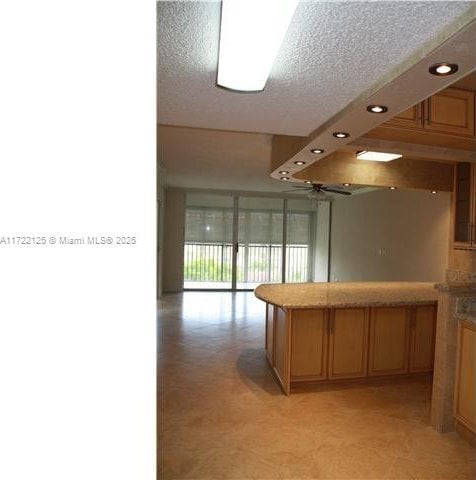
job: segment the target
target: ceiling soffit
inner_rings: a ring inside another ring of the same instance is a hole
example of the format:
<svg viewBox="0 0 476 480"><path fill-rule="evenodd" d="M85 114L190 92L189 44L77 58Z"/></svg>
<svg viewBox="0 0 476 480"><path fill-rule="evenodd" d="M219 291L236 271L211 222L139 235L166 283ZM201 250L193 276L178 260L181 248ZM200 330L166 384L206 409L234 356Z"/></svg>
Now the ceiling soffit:
<svg viewBox="0 0 476 480"><path fill-rule="evenodd" d="M292 181L299 181L300 176L296 173L306 167L296 166L294 162L303 161L308 166L343 147L397 114L437 92L476 69L476 5L464 18L460 18L445 35L440 36L433 42L427 45L394 71L398 75L392 79L383 80L319 128L306 138L277 137L272 141L277 145L285 146L285 155L282 151L279 156L273 155L271 176L278 180L282 175L278 172L282 170L290 171ZM436 77L429 74L427 69L433 64L443 60L459 64L459 70L455 75L444 77ZM386 105L389 109L387 113L375 114L367 112L366 107L373 104ZM344 139L337 139L332 134L337 131L349 132L351 137ZM314 148L325 149L325 154L317 155L310 152ZM434 44L444 38L444 42L438 47ZM275 153L279 148L273 148ZM287 161L282 160L287 155ZM454 34L449 33L458 29Z"/></svg>

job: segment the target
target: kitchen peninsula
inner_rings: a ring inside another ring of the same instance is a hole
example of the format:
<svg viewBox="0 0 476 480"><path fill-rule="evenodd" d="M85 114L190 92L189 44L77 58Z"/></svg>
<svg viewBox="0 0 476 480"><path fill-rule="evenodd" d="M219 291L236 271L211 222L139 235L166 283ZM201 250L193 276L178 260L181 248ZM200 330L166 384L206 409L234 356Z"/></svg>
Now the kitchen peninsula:
<svg viewBox="0 0 476 480"><path fill-rule="evenodd" d="M267 284L256 287L255 296L266 303L266 352L268 360L285 394L289 395L293 387L308 382L319 382L380 376L401 375L433 371L433 364L438 293L433 283L419 282L337 282L333 283Z"/></svg>

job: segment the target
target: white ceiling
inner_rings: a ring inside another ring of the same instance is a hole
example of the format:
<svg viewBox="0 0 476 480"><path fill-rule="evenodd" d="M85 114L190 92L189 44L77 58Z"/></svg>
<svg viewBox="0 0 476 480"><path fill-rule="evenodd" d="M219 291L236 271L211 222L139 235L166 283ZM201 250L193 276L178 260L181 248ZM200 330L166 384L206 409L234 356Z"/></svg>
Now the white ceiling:
<svg viewBox="0 0 476 480"><path fill-rule="evenodd" d="M475 2L436 1L410 2L405 1L371 2L300 2L264 92L257 94L239 94L215 87L219 31L220 2L166 2L158 1L158 123L168 126L159 137L159 158L167 174L166 180L169 185L211 188L229 188L244 190L282 190L282 184L270 178L270 134L307 135L339 112L356 98L443 31L459 17L475 6ZM226 134L218 130L260 133L241 135L230 132ZM173 135L170 130L171 126L190 127L178 129Z"/></svg>

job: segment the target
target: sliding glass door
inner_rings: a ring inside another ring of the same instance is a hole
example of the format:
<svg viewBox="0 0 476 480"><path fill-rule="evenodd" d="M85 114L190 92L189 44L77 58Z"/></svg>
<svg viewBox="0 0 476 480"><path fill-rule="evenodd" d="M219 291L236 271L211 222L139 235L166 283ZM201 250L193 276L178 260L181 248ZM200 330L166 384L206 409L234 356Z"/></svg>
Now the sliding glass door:
<svg viewBox="0 0 476 480"><path fill-rule="evenodd" d="M289 200L267 197L256 197L202 193L188 193L186 197L184 259L184 289L215 289L250 290L263 283L302 282L311 281L313 277L316 224L316 208L307 200Z"/></svg>
<svg viewBox="0 0 476 480"><path fill-rule="evenodd" d="M262 283L282 283L283 221L283 199L260 197L240 197L238 213L238 241L237 264L237 289L252 289Z"/></svg>
<svg viewBox="0 0 476 480"><path fill-rule="evenodd" d="M313 261L314 241L316 226L316 216L317 210L309 200L287 200L286 242L285 275L286 282L304 282L311 281L313 276Z"/></svg>
<svg viewBox="0 0 476 480"><path fill-rule="evenodd" d="M186 195L185 224L184 267L184 289L231 289L233 276L233 218L234 214L233 204L234 200L232 196L196 193L191 193Z"/></svg>

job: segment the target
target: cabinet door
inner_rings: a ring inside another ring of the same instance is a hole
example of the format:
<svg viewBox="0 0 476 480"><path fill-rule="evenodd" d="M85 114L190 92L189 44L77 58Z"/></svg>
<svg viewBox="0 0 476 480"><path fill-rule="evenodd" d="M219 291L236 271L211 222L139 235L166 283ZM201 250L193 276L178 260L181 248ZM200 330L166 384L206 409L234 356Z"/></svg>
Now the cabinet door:
<svg viewBox="0 0 476 480"><path fill-rule="evenodd" d="M289 337L290 333L289 328L289 312L277 306L274 316L274 335L275 335L273 348L274 362L274 370L285 393L288 395L290 391L289 353Z"/></svg>
<svg viewBox="0 0 476 480"><path fill-rule="evenodd" d="M326 378L327 368L327 336L328 314L327 310L321 309L313 310L295 310L292 312L291 341L291 381L308 380L320 380Z"/></svg>
<svg viewBox="0 0 476 480"><path fill-rule="evenodd" d="M454 410L456 419L473 432L476 432L476 335L475 326L468 322L461 322L458 328L457 365L456 374L456 381Z"/></svg>
<svg viewBox="0 0 476 480"><path fill-rule="evenodd" d="M422 110L422 103L417 103L419 104L413 106L397 115L383 124L383 126L402 127L417 129L423 129Z"/></svg>
<svg viewBox="0 0 476 480"><path fill-rule="evenodd" d="M476 207L474 197L476 195L474 173L474 166L467 162L460 162L456 164L455 171L454 198L454 239L455 247L463 247L470 248L472 243L476 242L476 238L474 238L475 210Z"/></svg>
<svg viewBox="0 0 476 480"><path fill-rule="evenodd" d="M434 356L435 331L436 321L436 307L431 305L429 306L417 306L412 309L410 343L410 359L409 372L424 372L433 370Z"/></svg>
<svg viewBox="0 0 476 480"><path fill-rule="evenodd" d="M276 307L274 305L267 303L266 306L267 310L266 311L266 338L265 343L266 353L269 363L273 366L275 365L274 354L274 333L275 317L274 319Z"/></svg>
<svg viewBox="0 0 476 480"><path fill-rule="evenodd" d="M474 137L474 94L470 91L448 88L434 95L428 99L425 104L426 111L424 129L430 131L454 135Z"/></svg>
<svg viewBox="0 0 476 480"><path fill-rule="evenodd" d="M408 360L409 309L405 307L379 307L371 309L370 335L369 362L369 375L382 375L401 374L407 372Z"/></svg>
<svg viewBox="0 0 476 480"><path fill-rule="evenodd" d="M336 309L332 311L330 320L329 351L329 378L341 378L362 377L367 376L368 327L369 329L368 314L368 310L364 308L351 308L347 309Z"/></svg>

